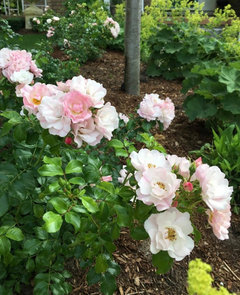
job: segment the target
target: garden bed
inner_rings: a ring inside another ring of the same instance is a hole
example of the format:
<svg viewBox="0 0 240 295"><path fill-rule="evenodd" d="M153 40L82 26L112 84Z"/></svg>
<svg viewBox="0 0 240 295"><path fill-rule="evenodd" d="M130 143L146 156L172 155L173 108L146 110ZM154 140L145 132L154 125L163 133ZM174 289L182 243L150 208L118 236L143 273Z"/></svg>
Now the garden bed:
<svg viewBox="0 0 240 295"><path fill-rule="evenodd" d="M180 262L175 262L173 269L167 275L156 275L151 263L151 255L148 251L148 246L147 242L137 242L132 240L127 231L123 230L120 238L117 242L117 250L113 255L121 267L121 272L118 278L118 290L115 294L125 295L126 294L147 294L180 295L187 294L186 287L186 281L188 262L196 257L201 258L205 262L210 263L213 269L213 275L216 287L222 285L226 287L232 292L240 292L240 264L239 260L240 250L240 216L233 215L232 220L232 225L230 229L230 240L220 241L216 238L207 222L207 216L195 216L195 223L202 233L202 239L192 252L191 255ZM141 82L141 92L139 96L132 96L127 94L121 90L124 73L124 58L122 53L116 52L108 52L101 58L93 62L89 62L80 68L80 74L87 78L93 79L103 84L108 91L106 98L109 101L117 108L117 111L128 114L134 111L146 93L158 93L162 100L169 96L173 101L176 108L176 116L170 127L164 132L160 134L156 133L155 136L168 152L176 154L180 156L189 156L188 152L194 150L199 149L205 142L211 142L211 132L204 127L204 122L200 121L189 122L182 109L183 96L180 92L181 88L181 81L166 81L160 78L150 78L142 77L145 82ZM88 287L85 278L85 273L80 269L78 261L70 261L67 264L73 275L71 282L73 289L72 294L96 294L101 294L98 286Z"/></svg>

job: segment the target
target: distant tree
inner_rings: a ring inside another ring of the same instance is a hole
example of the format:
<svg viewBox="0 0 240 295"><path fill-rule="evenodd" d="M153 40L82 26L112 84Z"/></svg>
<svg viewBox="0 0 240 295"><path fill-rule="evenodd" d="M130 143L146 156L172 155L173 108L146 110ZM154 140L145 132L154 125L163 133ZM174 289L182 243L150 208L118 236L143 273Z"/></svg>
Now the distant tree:
<svg viewBox="0 0 240 295"><path fill-rule="evenodd" d="M126 8L125 31L125 72L124 81L125 91L130 94L138 95L140 91L140 36L141 20L141 16L142 0L126 0Z"/></svg>

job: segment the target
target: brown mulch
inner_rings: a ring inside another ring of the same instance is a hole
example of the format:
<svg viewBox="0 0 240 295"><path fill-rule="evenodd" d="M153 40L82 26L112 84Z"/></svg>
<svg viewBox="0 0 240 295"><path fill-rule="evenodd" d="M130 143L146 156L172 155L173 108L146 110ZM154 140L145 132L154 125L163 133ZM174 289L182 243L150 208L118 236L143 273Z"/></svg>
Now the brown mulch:
<svg viewBox="0 0 240 295"><path fill-rule="evenodd" d="M189 261L197 257L202 259L205 262L210 263L213 269L213 275L215 282L215 286L224 286L232 292L240 292L240 216L232 215L232 225L230 229L229 240L220 241L214 236L205 216L196 216L194 222L202 233L202 238L198 245L196 245L190 256L186 257L183 261L175 262L171 271L165 275L157 275L154 268L151 263L151 255L149 252L149 241L135 241L130 238L127 230L123 230L119 239L116 243L117 250L114 254L114 258L121 268L121 272L117 280L118 288L115 294L126 295L143 294L176 295L187 295L186 284L187 269ZM211 132L206 129L202 121L189 122L183 111L182 106L184 98L180 92L181 88L181 81L166 81L160 78L144 78L144 82L141 83L141 92L139 96L133 96L127 94L121 90L124 74L124 58L122 53L114 51L105 53L100 59L88 63L80 68L80 72L84 77L93 79L103 84L107 91L106 101L110 101L116 107L118 112L128 114L135 111L139 103L146 93L158 93L161 99L169 97L173 100L176 108L176 117L168 130L160 134L155 134L155 136L166 149L168 153L175 154L179 156L189 156L187 152L198 149L206 142L211 142ZM72 271L73 276L70 281L73 287L72 295L96 295L101 294L98 285L88 287L85 278L86 274L79 266L78 261L68 264L68 269Z"/></svg>

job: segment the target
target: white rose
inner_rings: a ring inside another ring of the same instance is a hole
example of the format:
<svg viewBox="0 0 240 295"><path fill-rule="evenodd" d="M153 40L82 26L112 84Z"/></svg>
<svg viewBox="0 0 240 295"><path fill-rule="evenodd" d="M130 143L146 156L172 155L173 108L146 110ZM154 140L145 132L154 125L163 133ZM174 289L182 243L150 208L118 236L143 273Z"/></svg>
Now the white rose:
<svg viewBox="0 0 240 295"><path fill-rule="evenodd" d="M7 48L2 48L0 51L0 68L2 68L2 69L8 66L10 61L10 58L11 50Z"/></svg>
<svg viewBox="0 0 240 295"><path fill-rule="evenodd" d="M97 128L103 135L105 137L109 140L110 140L112 136L112 132L117 128L118 128L119 123L119 119L118 114L116 111L115 107L111 106L111 105L108 101L108 103L104 105L101 109L99 109L96 115L95 122L97 126Z"/></svg>
<svg viewBox="0 0 240 295"><path fill-rule="evenodd" d="M54 16L52 19L52 20L57 21L61 20L60 19L59 17Z"/></svg>
<svg viewBox="0 0 240 295"><path fill-rule="evenodd" d="M52 23L52 19L47 19L47 21L45 21L49 24Z"/></svg>
<svg viewBox="0 0 240 295"><path fill-rule="evenodd" d="M14 82L22 84L30 84L32 82L34 75L28 71L24 70L19 70L21 71L15 72L13 73L10 78L11 81Z"/></svg>

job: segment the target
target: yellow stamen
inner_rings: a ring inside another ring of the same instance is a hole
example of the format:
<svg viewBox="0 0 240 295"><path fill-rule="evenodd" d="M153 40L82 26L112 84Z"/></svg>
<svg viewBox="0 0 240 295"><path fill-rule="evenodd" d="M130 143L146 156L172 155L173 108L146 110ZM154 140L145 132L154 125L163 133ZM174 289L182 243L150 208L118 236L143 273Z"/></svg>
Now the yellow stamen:
<svg viewBox="0 0 240 295"><path fill-rule="evenodd" d="M157 184L161 189L165 190L166 188L164 184L160 182L157 182Z"/></svg>
<svg viewBox="0 0 240 295"><path fill-rule="evenodd" d="M34 98L32 98L32 101L34 105L40 105L41 104L41 100Z"/></svg>
<svg viewBox="0 0 240 295"><path fill-rule="evenodd" d="M175 229L168 227L167 226L168 234L167 232L167 237L166 238L170 240L171 241L172 241L176 240L176 236L177 236Z"/></svg>
<svg viewBox="0 0 240 295"><path fill-rule="evenodd" d="M156 165L152 164L149 163L148 166L148 168L156 168Z"/></svg>

